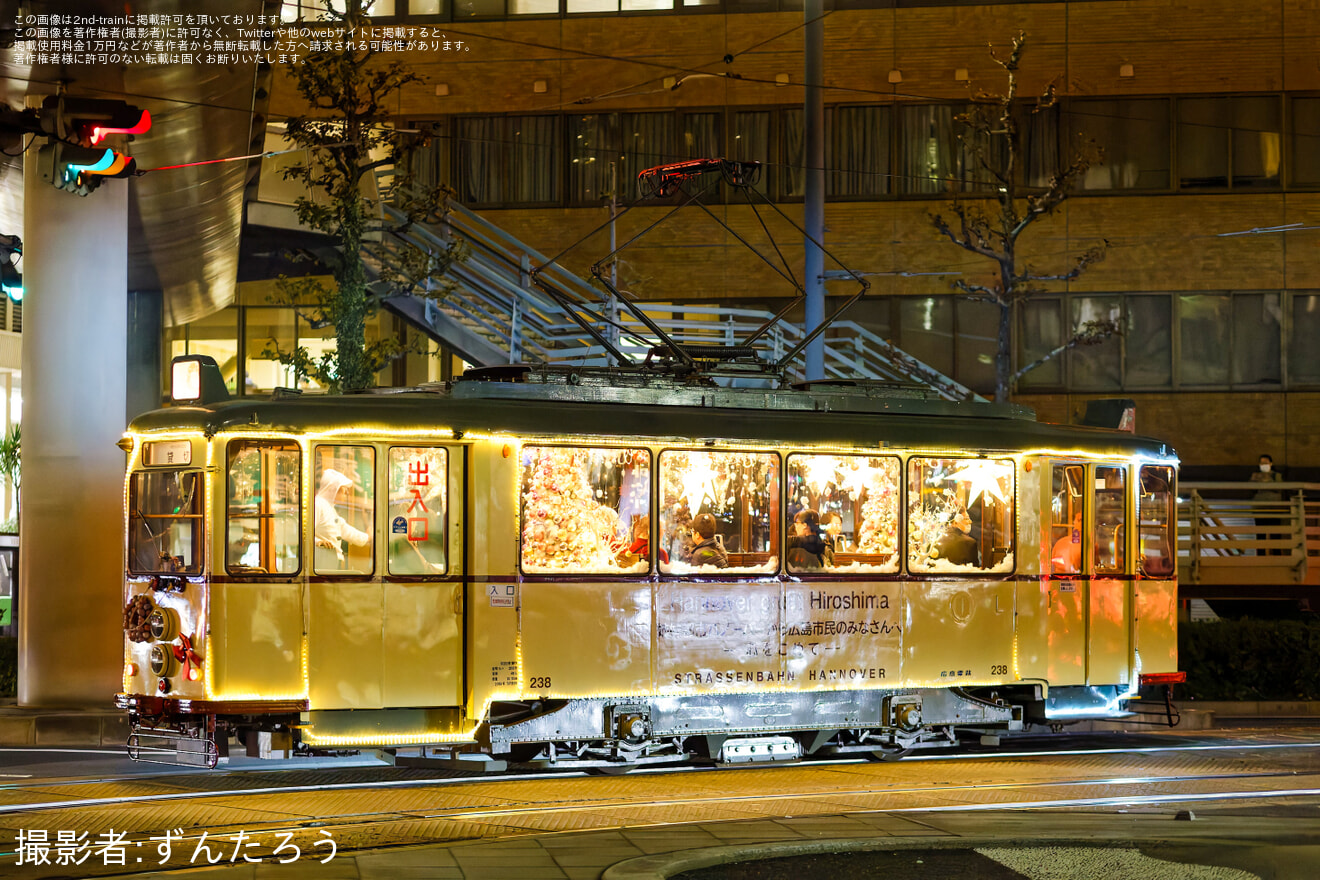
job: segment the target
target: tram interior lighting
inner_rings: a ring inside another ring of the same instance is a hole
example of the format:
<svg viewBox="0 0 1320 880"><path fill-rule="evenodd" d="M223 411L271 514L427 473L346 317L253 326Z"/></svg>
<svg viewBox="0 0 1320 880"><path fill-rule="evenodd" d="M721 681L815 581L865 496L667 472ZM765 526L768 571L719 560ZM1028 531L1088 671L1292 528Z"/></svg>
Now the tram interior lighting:
<svg viewBox="0 0 1320 880"><path fill-rule="evenodd" d="M174 403L193 403L206 404L227 400L229 395L218 366L213 358L203 355L189 355L176 358L171 363L171 398Z"/></svg>

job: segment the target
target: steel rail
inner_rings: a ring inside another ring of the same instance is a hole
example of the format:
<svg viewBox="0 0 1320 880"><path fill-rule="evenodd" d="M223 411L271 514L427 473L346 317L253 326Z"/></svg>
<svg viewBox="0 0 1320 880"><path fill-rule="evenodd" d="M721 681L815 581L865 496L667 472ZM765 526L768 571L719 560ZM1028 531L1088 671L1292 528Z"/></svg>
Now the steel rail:
<svg viewBox="0 0 1320 880"><path fill-rule="evenodd" d="M196 791L175 791L116 797L87 798L0 805L0 815L57 810L76 810L96 807L136 805L215 798L411 788L435 788L463 785L479 786L519 781L550 781L585 777L584 770L570 770L504 775L365 781L288 786L272 785ZM994 782L963 785L938 784L888 789L871 786L863 788L687 798L645 802L652 806L668 806L821 798L864 795L906 795L988 790L1024 790L1043 787L1142 785L1233 779L1270 778L1280 776L1297 779L1297 770L1272 770L1256 772L1185 774L1158 776L1077 777L1019 782ZM1314 749L1320 742L1165 746L1089 750L977 753L955 756L924 756L924 760L981 760L991 762L1021 758L1093 755L1299 749ZM63 780L0 786L0 792L29 790L57 786L65 790L75 785L100 785L110 782L179 781L179 773L160 777L135 776L91 779L74 782ZM605 803L588 801L552 806L537 803L513 812L538 813L622 807L639 803L635 800L622 799ZM800 769L866 763L864 759L848 758L763 766L758 769ZM425 814L419 818L469 818L475 815L502 815L500 809L465 809L443 814ZM627 778L639 778L660 773L689 773L711 770L707 767L686 766L637 771ZM905 763L916 763L919 759L908 759ZM260 770L239 772L281 772ZM1268 790L1258 794L1272 796Z"/></svg>

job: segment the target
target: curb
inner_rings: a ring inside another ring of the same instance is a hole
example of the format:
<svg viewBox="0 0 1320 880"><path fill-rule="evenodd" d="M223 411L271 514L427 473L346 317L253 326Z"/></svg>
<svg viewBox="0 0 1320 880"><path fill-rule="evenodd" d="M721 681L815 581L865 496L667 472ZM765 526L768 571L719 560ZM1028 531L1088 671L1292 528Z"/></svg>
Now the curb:
<svg viewBox="0 0 1320 880"><path fill-rule="evenodd" d="M1167 843L1170 837L1108 839L1084 838L1049 838L1006 841L1003 837L961 836L957 837L881 838L845 838L808 841L791 841L711 847L638 857L614 864L600 874L600 880L662 880L686 872L738 862L759 861L789 857L855 852L943 849L974 850L980 847L1082 847L1092 849L1130 848L1150 843Z"/></svg>
<svg viewBox="0 0 1320 880"><path fill-rule="evenodd" d="M11 708L0 708L0 746L11 747L33 746L42 747L123 747L128 740L129 728L127 713L117 711L31 710Z"/></svg>

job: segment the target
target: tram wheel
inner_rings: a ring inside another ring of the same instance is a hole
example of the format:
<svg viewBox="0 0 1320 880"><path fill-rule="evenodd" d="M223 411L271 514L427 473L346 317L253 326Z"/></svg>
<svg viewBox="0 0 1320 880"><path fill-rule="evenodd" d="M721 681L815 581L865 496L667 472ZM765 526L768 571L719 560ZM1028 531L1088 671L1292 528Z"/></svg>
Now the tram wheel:
<svg viewBox="0 0 1320 880"><path fill-rule="evenodd" d="M875 762L894 762L899 760L912 752L911 748L881 749L865 753L868 760Z"/></svg>
<svg viewBox="0 0 1320 880"><path fill-rule="evenodd" d="M620 765L596 766L584 768L587 775L600 776L623 776L635 768L636 764L622 764Z"/></svg>

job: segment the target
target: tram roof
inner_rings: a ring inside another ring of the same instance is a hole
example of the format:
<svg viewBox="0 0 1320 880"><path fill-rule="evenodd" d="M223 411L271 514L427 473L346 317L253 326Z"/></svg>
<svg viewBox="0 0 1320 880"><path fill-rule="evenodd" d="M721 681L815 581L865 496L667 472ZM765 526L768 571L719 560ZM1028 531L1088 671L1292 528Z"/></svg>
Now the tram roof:
<svg viewBox="0 0 1320 880"><path fill-rule="evenodd" d="M132 421L130 431L144 433L197 429L211 436L220 432L316 432L356 425L380 429L380 434L435 426L439 431L505 433L566 439L578 436L697 442L709 440L772 444L1017 451L1042 448L1173 460L1175 453L1160 441L1115 430L1037 422L1033 410L1024 406L932 399L915 389L873 385L814 386L806 389L761 389L687 385L668 379L624 380L568 370L541 373L537 382L522 372L516 381L459 380L445 385L411 389L386 389L345 396L307 395L233 399L204 406L174 406L145 414Z"/></svg>

